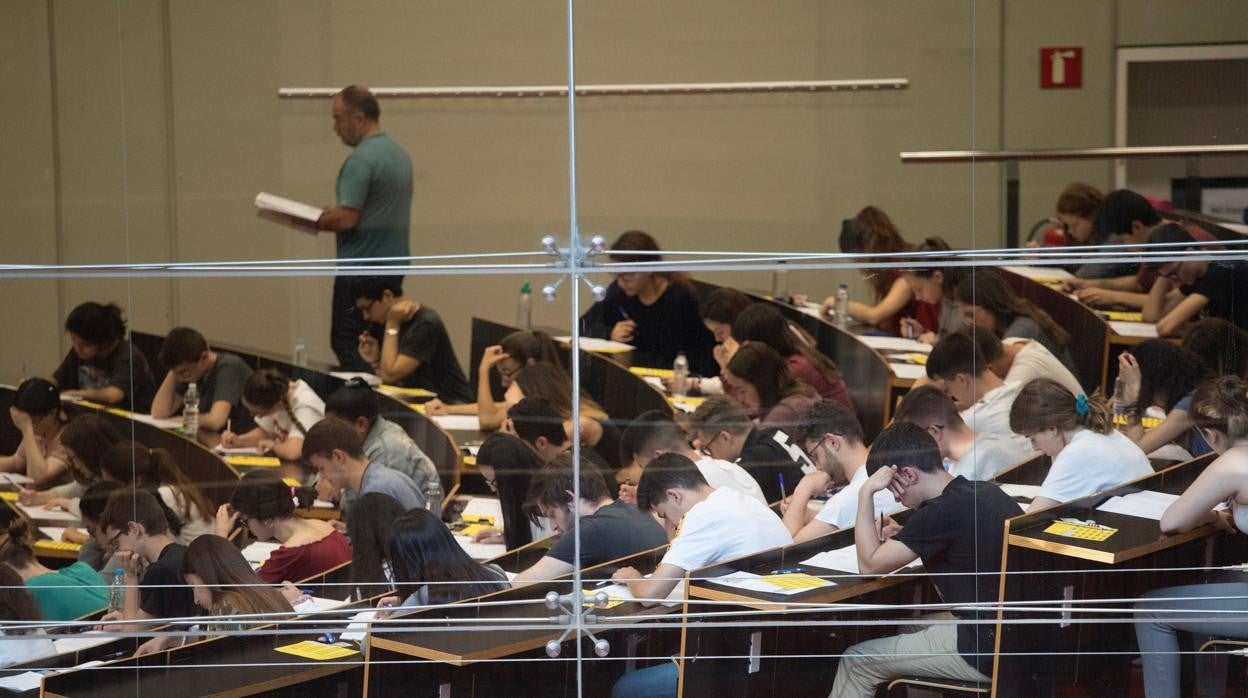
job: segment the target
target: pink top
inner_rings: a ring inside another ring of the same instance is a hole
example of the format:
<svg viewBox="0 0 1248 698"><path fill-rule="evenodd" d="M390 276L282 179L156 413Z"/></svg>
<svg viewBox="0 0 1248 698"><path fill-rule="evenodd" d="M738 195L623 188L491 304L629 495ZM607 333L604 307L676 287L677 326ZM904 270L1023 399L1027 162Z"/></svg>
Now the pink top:
<svg viewBox="0 0 1248 698"><path fill-rule="evenodd" d="M294 547L281 547L274 550L257 572L262 581L269 583L279 583L285 581L298 582L317 575L351 560L352 554L350 543L343 534L335 530L329 535L316 542Z"/></svg>
<svg viewBox="0 0 1248 698"><path fill-rule="evenodd" d="M789 357L786 361L789 372L796 379L814 388L823 400L835 401L856 412L851 396L843 379L839 379L834 383L830 380L804 357L800 354L796 354Z"/></svg>
<svg viewBox="0 0 1248 698"><path fill-rule="evenodd" d="M820 402L819 398L799 395L793 395L783 399L772 408L760 421L763 426L775 427L784 432L790 437L791 442L798 443L798 439L802 438L802 419L806 412L815 404Z"/></svg>

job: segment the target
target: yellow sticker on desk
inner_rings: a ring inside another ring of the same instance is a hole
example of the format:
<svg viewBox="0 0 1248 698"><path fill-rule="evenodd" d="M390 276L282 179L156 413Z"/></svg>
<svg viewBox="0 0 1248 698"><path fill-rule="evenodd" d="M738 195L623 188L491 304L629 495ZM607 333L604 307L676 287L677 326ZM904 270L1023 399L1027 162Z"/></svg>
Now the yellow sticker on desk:
<svg viewBox="0 0 1248 698"><path fill-rule="evenodd" d="M401 395L415 397L436 397L436 393L420 388L413 388L383 384L377 390L387 394Z"/></svg>
<svg viewBox="0 0 1248 698"><path fill-rule="evenodd" d="M359 650L351 647L339 645L330 645L313 641L303 641L295 644L275 648L275 650L281 652L304 658L322 661L343 658L358 654Z"/></svg>
<svg viewBox="0 0 1248 698"><path fill-rule="evenodd" d="M470 524L455 532L459 535L467 537L474 537L478 534L490 528L490 526L483 524Z"/></svg>
<svg viewBox="0 0 1248 698"><path fill-rule="evenodd" d="M827 580L802 573L783 573L762 576L759 581L784 589L792 590L803 589L813 589L833 585Z"/></svg>
<svg viewBox="0 0 1248 698"><path fill-rule="evenodd" d="M496 522L494 517L492 516L480 514L465 514L460 517L465 523L474 524L482 524L488 526L494 526Z"/></svg>
<svg viewBox="0 0 1248 698"><path fill-rule="evenodd" d="M1154 428L1163 423L1164 419L1153 417L1142 417L1139 422L1141 427L1148 429ZM1112 419L1113 424L1117 426L1121 426L1129 424L1128 416L1124 415L1114 415Z"/></svg>
<svg viewBox="0 0 1248 698"><path fill-rule="evenodd" d="M44 539L33 542L33 548L40 549L78 552L81 548L80 544L63 541L59 541L48 539Z"/></svg>
<svg viewBox="0 0 1248 698"><path fill-rule="evenodd" d="M1056 521L1043 531L1055 535L1083 540L1104 541L1116 533L1118 529L1096 526L1081 525L1060 521Z"/></svg>
<svg viewBox="0 0 1248 698"><path fill-rule="evenodd" d="M630 372L635 375L645 377L647 376L661 378L670 378L674 377L674 373L673 369L654 368L634 366L629 368Z"/></svg>
<svg viewBox="0 0 1248 698"><path fill-rule="evenodd" d="M668 397L668 402L675 406L683 406L695 409L705 401L705 398L701 397Z"/></svg>
<svg viewBox="0 0 1248 698"><path fill-rule="evenodd" d="M594 607L595 601L595 597L598 591L589 589L583 589L584 601L585 607ZM624 603L623 599L608 596L608 600L605 606L601 607L603 609L611 609Z"/></svg>
<svg viewBox="0 0 1248 698"><path fill-rule="evenodd" d="M233 465L248 467L277 467L281 465L280 458L269 456L233 455L226 458L227 462Z"/></svg>
<svg viewBox="0 0 1248 698"><path fill-rule="evenodd" d="M282 479L283 483L290 487L302 487L302 485L299 481L294 478L284 477Z"/></svg>
<svg viewBox="0 0 1248 698"><path fill-rule="evenodd" d="M0 499L7 501L13 501L15 502L19 500L19 495L17 492L5 491L0 493Z"/></svg>
<svg viewBox="0 0 1248 698"><path fill-rule="evenodd" d="M1142 322L1142 312L1136 311L1104 311L1104 314L1108 320L1116 321L1137 322Z"/></svg>
<svg viewBox="0 0 1248 698"><path fill-rule="evenodd" d="M908 353L904 356L911 362L924 367L928 361L928 354L916 353Z"/></svg>
<svg viewBox="0 0 1248 698"><path fill-rule="evenodd" d="M463 456L463 465L473 466L477 465L476 456L469 454Z"/></svg>

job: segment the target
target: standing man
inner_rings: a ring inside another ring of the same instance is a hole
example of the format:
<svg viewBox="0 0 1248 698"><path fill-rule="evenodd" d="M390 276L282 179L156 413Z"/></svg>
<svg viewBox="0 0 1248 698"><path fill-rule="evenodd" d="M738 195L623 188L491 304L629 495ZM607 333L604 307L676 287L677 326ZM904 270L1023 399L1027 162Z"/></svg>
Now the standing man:
<svg viewBox="0 0 1248 698"><path fill-rule="evenodd" d="M318 221L318 228L336 233L336 255L346 266L361 258L410 257L410 212L413 189L411 160L405 150L380 129L378 102L367 88L351 84L333 98L332 114L335 133L353 150L340 167L336 183L336 205L323 211ZM331 345L343 370L364 371L370 370L358 354L358 337L365 329L365 324L351 297L349 276L335 276L331 313ZM369 264L403 264L401 260Z"/></svg>

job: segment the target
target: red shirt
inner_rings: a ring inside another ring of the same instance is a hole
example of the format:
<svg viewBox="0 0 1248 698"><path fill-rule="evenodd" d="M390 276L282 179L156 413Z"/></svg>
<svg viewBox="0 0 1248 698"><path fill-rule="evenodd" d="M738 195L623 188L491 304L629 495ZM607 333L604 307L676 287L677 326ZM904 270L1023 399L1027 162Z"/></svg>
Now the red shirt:
<svg viewBox="0 0 1248 698"><path fill-rule="evenodd" d="M275 549L257 572L262 581L269 583L279 583L285 581L298 582L322 573L332 568L351 560L352 554L350 543L343 534L335 530L329 535L316 542L294 547L282 547Z"/></svg>
<svg viewBox="0 0 1248 698"><path fill-rule="evenodd" d="M789 372L794 378L808 385L816 390L822 400L835 401L856 412L851 396L843 379L838 379L834 384L801 354L796 354L787 358L786 362Z"/></svg>

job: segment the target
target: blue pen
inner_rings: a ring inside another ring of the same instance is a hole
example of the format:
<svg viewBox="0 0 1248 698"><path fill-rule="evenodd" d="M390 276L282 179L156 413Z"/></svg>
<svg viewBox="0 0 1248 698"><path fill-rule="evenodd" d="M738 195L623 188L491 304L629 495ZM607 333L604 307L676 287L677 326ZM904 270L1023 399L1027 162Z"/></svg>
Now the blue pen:
<svg viewBox="0 0 1248 698"><path fill-rule="evenodd" d="M798 574L805 573L805 569L801 567L791 568L779 569L775 570L770 573L771 575L792 574Z"/></svg>
<svg viewBox="0 0 1248 698"><path fill-rule="evenodd" d="M618 306L618 310L621 316L626 320L631 320L631 318L627 312L622 305Z"/></svg>
<svg viewBox="0 0 1248 698"><path fill-rule="evenodd" d="M336 640L333 634L329 632L325 632L322 637L323 642L326 644L333 644Z"/></svg>
<svg viewBox="0 0 1248 698"><path fill-rule="evenodd" d="M779 485L781 497L782 500L786 498L786 489L784 477L781 472L778 476Z"/></svg>

